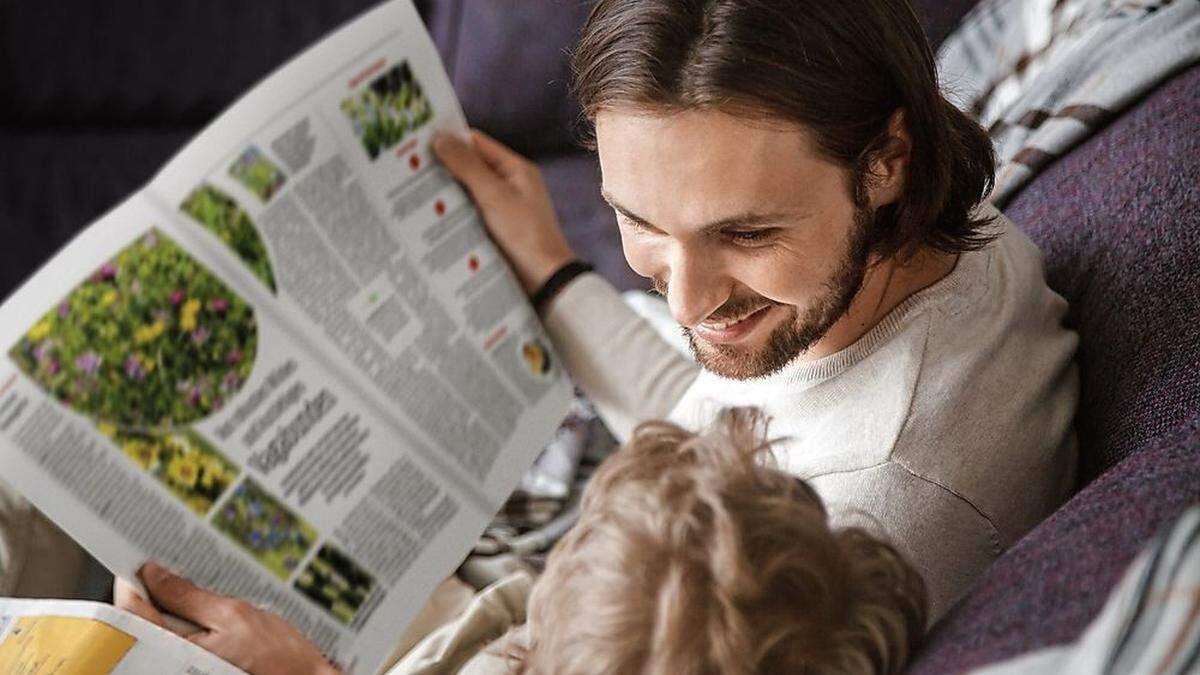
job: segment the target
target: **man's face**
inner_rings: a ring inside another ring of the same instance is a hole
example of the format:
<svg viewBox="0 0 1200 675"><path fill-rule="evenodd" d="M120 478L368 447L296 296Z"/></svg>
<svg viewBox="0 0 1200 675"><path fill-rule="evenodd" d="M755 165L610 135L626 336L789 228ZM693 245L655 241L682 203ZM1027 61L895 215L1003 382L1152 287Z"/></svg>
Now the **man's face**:
<svg viewBox="0 0 1200 675"><path fill-rule="evenodd" d="M761 125L714 111L686 112L665 116L618 110L599 114L595 125L605 196L616 212L625 255L634 271L653 280L656 288L666 296L673 316L683 328L702 367L736 380L765 376L780 369L817 342L848 309L863 281L869 258L868 230L873 213L855 205L849 186L849 172L820 156L806 133L794 127Z"/></svg>

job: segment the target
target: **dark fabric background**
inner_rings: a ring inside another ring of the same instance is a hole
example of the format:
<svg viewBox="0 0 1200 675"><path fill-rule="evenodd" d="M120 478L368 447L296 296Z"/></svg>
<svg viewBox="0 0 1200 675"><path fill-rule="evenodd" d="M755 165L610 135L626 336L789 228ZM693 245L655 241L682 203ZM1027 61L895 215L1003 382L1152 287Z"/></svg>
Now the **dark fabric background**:
<svg viewBox="0 0 1200 675"><path fill-rule="evenodd" d="M174 0L165 3L154 0L77 0L48 2L0 1L0 100L5 102L0 118L6 124L41 126L197 126L205 123L263 76L337 26L377 3L372 0Z"/></svg>
<svg viewBox="0 0 1200 675"><path fill-rule="evenodd" d="M181 0L166 3L147 0L79 0L42 3L0 0L0 229L0 298L5 297L81 228L145 183L182 145L254 83L331 30L377 3L373 0ZM574 146L575 107L568 94L566 54L590 5L574 0L493 0L465 3L454 0L419 0L416 4L427 22L471 122L530 156L542 166L569 241L620 288L642 288L645 284L625 264L612 215L599 197L595 159Z"/></svg>
<svg viewBox="0 0 1200 675"><path fill-rule="evenodd" d="M46 2L0 0L0 238L0 297L4 297L83 227L145 183L191 136L255 82L321 36L375 3L368 0L173 0L167 3L148 0L82 0Z"/></svg>

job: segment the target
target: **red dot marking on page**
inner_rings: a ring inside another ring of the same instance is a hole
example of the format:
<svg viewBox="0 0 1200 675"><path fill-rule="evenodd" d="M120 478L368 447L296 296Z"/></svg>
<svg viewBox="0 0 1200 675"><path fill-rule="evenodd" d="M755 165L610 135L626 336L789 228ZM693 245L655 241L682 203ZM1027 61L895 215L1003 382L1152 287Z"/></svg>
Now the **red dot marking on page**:
<svg viewBox="0 0 1200 675"><path fill-rule="evenodd" d="M419 169L421 162L419 155L414 154L409 157L409 164L412 170L416 170Z"/></svg>
<svg viewBox="0 0 1200 675"><path fill-rule="evenodd" d="M473 272L477 271L479 267L479 261L477 256L471 255L468 261L468 266L470 271Z"/></svg>
<svg viewBox="0 0 1200 675"><path fill-rule="evenodd" d="M445 215L446 208L445 204L442 200L438 200L434 206L435 213L439 216Z"/></svg>

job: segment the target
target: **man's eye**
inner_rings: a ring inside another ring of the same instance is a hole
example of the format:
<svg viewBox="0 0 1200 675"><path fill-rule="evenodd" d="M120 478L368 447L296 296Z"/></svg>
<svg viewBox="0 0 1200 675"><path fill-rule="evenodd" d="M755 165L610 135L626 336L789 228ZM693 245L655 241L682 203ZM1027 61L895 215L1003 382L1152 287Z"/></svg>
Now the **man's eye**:
<svg viewBox="0 0 1200 675"><path fill-rule="evenodd" d="M628 218L623 215L619 214L617 216L618 223L631 229L646 232L651 230L643 223Z"/></svg>
<svg viewBox="0 0 1200 675"><path fill-rule="evenodd" d="M748 244L761 242L769 238L772 233L771 229L760 229L756 230L734 231L726 232L729 238L737 243Z"/></svg>

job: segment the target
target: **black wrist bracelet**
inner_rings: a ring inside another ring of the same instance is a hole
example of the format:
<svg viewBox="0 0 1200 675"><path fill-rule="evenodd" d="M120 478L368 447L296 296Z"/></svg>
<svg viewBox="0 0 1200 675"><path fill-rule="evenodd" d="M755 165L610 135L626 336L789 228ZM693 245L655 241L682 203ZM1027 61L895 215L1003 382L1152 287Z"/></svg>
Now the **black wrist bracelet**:
<svg viewBox="0 0 1200 675"><path fill-rule="evenodd" d="M536 312L540 315L552 299L571 281L578 276L594 270L593 266L580 260L576 259L565 264L555 271L543 284L539 289L530 296L530 301Z"/></svg>

